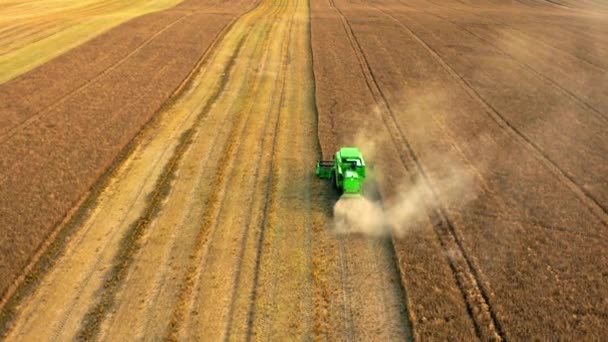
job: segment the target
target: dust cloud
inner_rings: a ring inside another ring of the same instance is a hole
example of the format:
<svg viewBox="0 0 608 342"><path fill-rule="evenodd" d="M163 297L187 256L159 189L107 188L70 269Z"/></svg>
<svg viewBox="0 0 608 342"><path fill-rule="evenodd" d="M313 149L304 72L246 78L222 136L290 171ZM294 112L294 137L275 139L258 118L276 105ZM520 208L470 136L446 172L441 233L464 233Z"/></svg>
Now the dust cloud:
<svg viewBox="0 0 608 342"><path fill-rule="evenodd" d="M476 192L472 177L465 170L464 166L442 155L437 155L429 164L431 169L435 163L442 169L441 175L433 178L433 188L441 190L441 194L433 194L426 178L419 176L414 180L393 186L393 196L385 201L380 198L379 192L380 183L385 181L385 173L373 164L377 150L387 142L383 137L360 135L354 140L362 152L368 165L368 173L364 190L364 195L359 197L341 197L333 207L335 232L339 234L357 234L374 237L393 235L397 237L403 237L409 232L428 227L429 213L443 205L470 200Z"/></svg>
<svg viewBox="0 0 608 342"><path fill-rule="evenodd" d="M393 234L398 237L403 237L409 232L427 227L430 212L439 208L446 201L451 202L465 198L464 194L471 191L472 181L464 172L458 172L455 167L452 173L444 179L436 180L434 185L442 188L441 201L433 194L427 185L425 180L420 179L412 185L399 185L396 195L387 203L375 199L368 194L358 197L341 197L334 206L334 216L335 232L343 234L360 234L379 237Z"/></svg>

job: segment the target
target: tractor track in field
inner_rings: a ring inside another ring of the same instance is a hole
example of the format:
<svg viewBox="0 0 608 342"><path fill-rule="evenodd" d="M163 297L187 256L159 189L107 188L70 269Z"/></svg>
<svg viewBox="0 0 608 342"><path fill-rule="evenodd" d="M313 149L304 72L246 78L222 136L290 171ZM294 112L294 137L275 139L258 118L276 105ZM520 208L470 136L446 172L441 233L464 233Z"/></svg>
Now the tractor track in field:
<svg viewBox="0 0 608 342"><path fill-rule="evenodd" d="M191 264L179 297L179 304L173 314L170 326L172 327L168 337L171 339L177 339L177 334L180 328L180 324L185 316L184 310L191 307L187 304L194 301L193 295L193 291L198 288L202 270L206 269L208 249L213 243L217 234L218 222L218 218L223 209L223 202L226 197L222 195L230 181L236 157L234 149L238 150L244 132L247 128L247 124L251 115L251 109L252 103L249 109L245 111L247 115L245 122L238 133L231 132L227 135L234 138L222 149L224 150L218 163L221 168L217 174L214 182L215 186L211 194L207 207L211 209L205 211L202 222L214 222L209 231L201 230L201 234L197 239L198 243L191 255L191 259L201 261ZM264 56L268 53L269 39L263 43ZM255 93L259 86L259 79L256 79L252 88ZM241 122L243 118L239 118L236 122ZM238 126L233 126L233 130L238 129ZM264 62L266 57L262 57Z"/></svg>
<svg viewBox="0 0 608 342"><path fill-rule="evenodd" d="M594 196L584 189L571 177L565 172L554 162L532 141L528 138L514 126L499 112L480 95L430 46L421 38L417 35L408 27L389 13L373 5L373 7L388 17L420 43L448 73L469 95L474 100L482 106L487 114L511 137L530 152L565 185L585 203L590 211L604 223L604 225L608 224L608 211ZM486 289L480 275L464 249L451 223L448 220L446 223L466 261L472 273L484 299L488 306L494 325L497 329L498 334L503 340L506 336L504 330L501 326L495 311L491 308L489 295L490 291ZM481 324L475 320L478 334L482 332ZM473 314L473 307L468 307L469 313ZM449 247L442 241L447 251ZM466 298L466 292L462 291ZM460 286L463 286L459 279ZM433 193L436 191L432 189Z"/></svg>
<svg viewBox="0 0 608 342"><path fill-rule="evenodd" d="M329 4L339 15L354 53L357 57L359 64L367 82L370 81L364 71L365 67L369 68L364 59L361 59L361 51L348 21L340 9L335 5L334 0L328 0ZM350 339L356 338L355 327L353 315L350 309L351 297L345 290L343 294L345 303L349 303L345 307L344 313L347 324L346 328ZM348 264L348 260L352 259L345 247L345 243L344 239L339 239L339 245L341 258L346 260L341 262L340 266L342 279L344 288L349 289L348 285L344 284L346 278L350 277ZM372 245L374 242L368 240L367 245L368 252L372 253L374 259L372 267L378 272L378 264L377 255L375 249ZM387 304L385 300L384 301L386 289L381 287L380 292L380 302L382 307L387 308ZM383 322L389 322L390 320L387 316L388 310L382 310L381 313ZM407 303L406 298L401 298L402 303ZM373 90L368 82L369 88L373 95ZM398 273L398 267L395 265L395 269ZM391 242L389 247L394 248Z"/></svg>
<svg viewBox="0 0 608 342"><path fill-rule="evenodd" d="M504 131L518 143L532 154L565 185L588 207L589 211L604 223L604 225L608 225L608 208L599 201L594 195L590 193L578 184L575 179L559 167L538 145L512 124L494 107L488 102L441 57L435 50L403 23L386 12L379 9L396 23L404 30L413 36L433 57L466 92L474 100L483 108L487 115L491 117Z"/></svg>
<svg viewBox="0 0 608 342"><path fill-rule="evenodd" d="M267 174L265 178L264 197L264 204L262 218L260 226L259 240L256 242L255 255L253 289L249 302L248 319L246 338L251 341L253 331L253 327L252 323L255 318L255 307L261 262L262 244L264 240L265 231L269 221L269 213L270 207L274 201L272 197L277 191L273 175L275 171L276 159L275 153L276 151L276 143L281 121L281 112L283 108L284 101L287 63L284 62L281 66L281 73L280 88L278 91L278 103L274 129L272 135L272 143L270 149L270 166ZM295 8L291 18L288 31L281 48L280 56L285 56L284 59L287 59L288 55L287 49L290 45L294 18L296 13ZM276 277L271 280L270 289L271 297L276 299ZM275 249L273 259L276 257L276 253L279 249ZM268 320L265 329L267 331L269 322ZM295 2L298 7L299 0ZM272 93L276 93L275 89Z"/></svg>
<svg viewBox="0 0 608 342"><path fill-rule="evenodd" d="M342 288L343 314L345 318L344 323L344 329L349 340L355 340L356 337L355 332L355 322L353 316L351 300L350 289L348 282L348 278L350 278L349 268L347 262L347 253L345 244L341 239L337 243L339 250L340 277Z"/></svg>
<svg viewBox="0 0 608 342"><path fill-rule="evenodd" d="M382 110L383 118L388 129L389 127L386 116L390 114L393 125L398 128L394 120L395 120L385 97L375 79L373 73L349 22L345 15L335 4L334 0L328 0L330 5L339 15L343 26L353 51L357 57L361 71L364 76L367 85L376 103ZM416 158L411 148L400 131L400 140L389 130L391 137L397 146L405 146L411 154L417 164ZM372 247L374 255L374 266L378 268L377 249ZM396 263L396 257L391 260L394 264L394 272L400 273L399 267ZM399 150L401 160L405 168L409 170L406 162L403 158L402 152ZM385 294L385 290L383 288L381 301L386 308ZM392 240L387 240L388 247L394 251L394 246ZM403 303L407 303L404 292L401 293ZM411 327L411 322L407 322L407 326ZM385 316L384 321L390 321ZM373 244L374 242L369 241L368 244ZM348 272L344 270L343 264L343 273ZM406 329L410 332L411 328ZM386 314L385 310L382 314Z"/></svg>
<svg viewBox="0 0 608 342"><path fill-rule="evenodd" d="M430 221L440 223L434 224L434 228L445 251L457 249L463 260L464 264L454 257L455 253L451 253L452 257L448 257L448 262L467 305L469 315L474 323L478 337L483 338L497 336L501 339L505 339L505 334L490 303L487 289L485 289L479 274L474 267L444 209L442 205L433 211L432 216L437 216ZM398 125L388 102L374 77L373 72L348 20L336 5L330 0L331 4L340 15L345 30L347 34L352 48L356 55L367 85L379 108L391 138L397 146L405 147L405 151L399 149L399 156L404 168L410 172L411 178L416 175L410 170L414 170L424 179L424 183L437 203L441 203L436 191L431 185L427 176L411 146ZM490 316L490 322L481 322L475 313L484 312L484 306ZM480 294L471 296L471 292ZM473 298L479 298L478 302Z"/></svg>

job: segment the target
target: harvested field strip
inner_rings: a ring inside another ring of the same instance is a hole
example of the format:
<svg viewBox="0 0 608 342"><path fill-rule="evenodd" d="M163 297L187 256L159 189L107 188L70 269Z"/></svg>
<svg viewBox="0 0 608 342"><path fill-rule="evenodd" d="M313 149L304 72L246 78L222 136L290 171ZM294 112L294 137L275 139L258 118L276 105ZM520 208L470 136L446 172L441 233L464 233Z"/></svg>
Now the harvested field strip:
<svg viewBox="0 0 608 342"><path fill-rule="evenodd" d="M518 143L532 154L582 201L586 204L592 214L608 225L608 206L604 204L597 196L584 188L575 177L567 172L556 162L534 141L520 129L510 122L511 121L500 112L490 103L480 95L478 91L474 88L460 75L456 71L447 61L442 58L436 50L423 40L407 26L389 13L382 11L385 15L389 17L401 27L406 32L414 37L429 53L450 75L467 92L469 96L480 104L488 115Z"/></svg>
<svg viewBox="0 0 608 342"><path fill-rule="evenodd" d="M102 296L96 307L103 310L110 304L113 297L111 290L117 285L112 281L123 279L125 263L135 251L133 243L138 239L159 205L159 200L164 196L171 179L172 167L167 165L175 165L189 142L188 136L193 132L187 128L193 125L193 120L200 121L205 113L202 109L209 108L213 101L204 106L200 95L207 94L208 88L203 86L204 91L197 87L199 84L194 81L183 100L179 101L164 114L173 119L169 122L162 120L162 126L155 125L151 132L147 132L140 138L142 142L131 155L137 155L137 161L129 159L117 173L116 179L122 179L124 172L133 175L138 181L130 184L121 184L115 180L99 200L93 214L85 225L71 241L64 257L82 266L70 265L70 262L61 262L59 267L74 271L80 277L85 274L89 274L79 288L80 296L70 296L72 303L65 314L72 321L70 325L61 324L58 328L56 321L42 320L39 324L29 328L25 327L21 333L35 334L39 331L49 331L47 324L57 326L52 329L63 336L73 336L90 304L86 305L75 305L82 302L95 303L94 294L104 277L104 269L111 267L109 271L107 294ZM59 284L79 279L69 275L70 271L63 272L50 272L40 288L45 289L56 280ZM218 58L230 58L230 55L220 53L199 73L209 74L220 75L229 71L215 66ZM88 317L89 321L85 322L84 329L81 333L85 336L95 332L100 322L98 312ZM129 203L126 216L104 217L102 212L119 208L122 203ZM59 296L58 301L65 302L60 293L54 292L50 294L43 290L41 294L45 302ZM88 272L79 272L79 268L83 267L81 260L89 259L92 263ZM34 300L32 310L39 313L40 317L44 316L38 301ZM114 256L116 245L123 245L124 257ZM131 228L133 240L119 231ZM132 189L133 191L114 197L118 190ZM94 255L86 256L91 251L104 254L91 259ZM90 242L91 234L104 237L103 241L97 238ZM109 236L103 227L115 227ZM105 248L101 249L84 245L94 243ZM106 204L103 196L110 196L113 200ZM146 205L146 199L150 193L155 195L148 199L150 203ZM68 318L52 316L64 321ZM213 80L219 80L223 77L212 77ZM166 176L162 177L160 172L164 172ZM175 152L170 151L177 145ZM220 93L221 86L216 93ZM105 240L111 239L111 243Z"/></svg>
<svg viewBox="0 0 608 342"><path fill-rule="evenodd" d="M440 206L432 215L438 216L432 221L441 223L434 227L445 251L458 249L458 253L451 253L448 257L450 266L461 289L462 294L466 301L471 318L475 323L478 336L483 339L496 338L504 339L504 333L496 315L490 304L488 295L478 274L473 266L456 233L451 222L445 213L445 209ZM412 179L418 175L422 176L425 184L436 202L440 201L423 168L399 127L392 112L389 104L377 83L368 62L346 17L339 8L335 6L333 0L329 0L333 7L339 12L353 49L359 59L361 70L381 112L390 135L397 145L406 149L400 151L400 159L405 169L410 170Z"/></svg>
<svg viewBox="0 0 608 342"><path fill-rule="evenodd" d="M8 202L2 204L0 207L3 211L7 211L6 215L1 215L3 220L8 220L5 226L9 230L8 235L2 242L7 244L10 240L15 246L22 246L23 250L28 251L24 248L30 248L34 250L43 239L46 234L44 229L36 227L42 224L52 227L55 223L57 218L53 217L49 220L49 217L43 219L45 211L45 205L41 205L36 202L36 198L20 201L11 201L12 204L9 207ZM191 55L180 53L180 50L174 50L171 52L165 52L164 56L170 58L172 53L177 53L181 62L176 64L174 63L169 63L163 68L159 69L155 67L154 62L151 66L148 61L138 60L138 67L145 67L147 65L156 69L154 74L161 79L151 81L155 86L155 92L160 91L160 93L166 92L167 95L179 85L182 80L177 78L185 76L190 72L192 67L196 64L196 59L200 58L199 51L201 53L210 45L205 45L205 43L212 45L212 41L220 36L215 35L228 23L228 17L222 17L222 21L214 20L207 23L211 25L216 25L212 30L208 30L213 34L206 33L200 25L191 26L197 21L185 23L190 25L182 26L178 29L182 30L196 30L188 39L194 39L200 42L196 46ZM107 135L98 139L97 141L116 142L114 137L106 136L111 132L121 135L121 139L130 139L129 134L134 134L132 128L127 128L127 132L124 128L137 123L138 118L137 115L142 111L149 113L143 115L148 118L143 120L145 123L154 112L162 102L164 98L164 94L155 99L151 99L149 94L142 98L144 105L137 103L136 98L131 98L127 106L118 111L126 110L128 114L122 119L128 118L129 124L118 129L114 128L102 131ZM19 172L10 176L13 180L7 186L3 186L1 191L4 193L1 197L3 202L11 199L13 195L9 195L15 187L23 186L22 182L15 181L14 178L23 177L27 180L26 183L30 181L40 181L39 177L28 177L26 172ZM11 268L12 266L15 270L21 264L26 261L18 258L12 258L9 264L5 259L0 264L3 276L2 280L9 283L15 276ZM81 189L83 184L75 186L73 185L69 187L70 191L54 192L59 199L67 197L76 198L80 197L86 189ZM29 227L35 231L35 234L22 234L17 237L12 237L9 229L12 225L16 225L25 227ZM129 93L121 91L120 86L110 77L111 73L101 80L101 84L108 81L112 82L115 89L120 94L119 97L113 96L113 102L118 101L121 96L129 96ZM36 211L41 214L33 217L27 214L23 209L15 208L19 203L24 204L30 203L36 207ZM57 122L57 115L59 114L61 119L64 115L73 115L74 113L70 114L70 110L66 110L64 106L60 111L55 110L50 116L50 122ZM107 91L99 91L99 81L95 87L97 90L84 96L85 100L89 96L101 97L108 96ZM56 129L48 133L55 134L66 137L71 135L73 139L74 130L69 130L65 132L60 129ZM49 177L53 177L52 175L57 172L57 166L56 161L45 167ZM59 152L63 147L63 143L51 143L49 147L54 148L54 151ZM40 187L39 185L28 187L27 188L38 191L43 191L49 183L43 183L47 185ZM94 108L93 112L100 109L103 114L111 113L115 117L117 110L110 110L106 112L103 108ZM45 220L37 223L31 222L27 224L23 223L18 223L22 220L31 220L32 218ZM82 140L76 139L78 147L82 147L87 146L88 140ZM79 159L78 166L85 167L90 161ZM88 177L94 177L99 171L92 170L87 172ZM16 192L21 196L27 196L28 191L20 190ZM49 144L42 144L36 143L36 139L30 139L30 141L38 146L43 147ZM4 163L10 158L10 154L2 154ZM20 158L22 164L24 159L31 159L24 164L32 163L33 161L31 157ZM5 298L9 295L5 291L8 284L3 284L3 291ZM132 82L139 79L136 77L130 79L131 88L136 87ZM95 125L94 121L87 120L86 118L80 118L85 120L86 123ZM114 153L110 152L111 156L101 157L104 158L109 158L109 162L114 157ZM62 177L56 179L62 179L62 181L70 181L70 177ZM59 204L69 206L69 203L59 201L55 204ZM26 239L39 239L38 241L27 243ZM3 148L10 148L11 143L3 145ZM65 212L59 211L59 220ZM143 91L138 93L139 97L147 91ZM37 195L38 198L43 200L44 196ZM170 66L174 67L169 72L167 68ZM167 76L168 72L172 75L173 79ZM4 255L3 258L9 258L11 255ZM76 99L76 103L83 98ZM57 139L50 137L51 141ZM65 146L72 150L73 147ZM53 160L53 158L47 158L47 163L49 159ZM29 167L34 171L35 167ZM18 215L16 221L14 215ZM165 46L170 48L170 45L162 45ZM119 123L122 120L117 118ZM176 36L171 36L172 40ZM121 74L125 69L121 69ZM73 170L74 171L73 165L70 169ZM71 123L77 122L77 119ZM107 121L103 121L104 125ZM3 173L3 177L7 175ZM80 128L75 131L80 131ZM47 153L47 157L50 155ZM152 162L150 165L154 165ZM85 185L86 188L89 186ZM106 89L108 88L100 87Z"/></svg>
<svg viewBox="0 0 608 342"><path fill-rule="evenodd" d="M160 11L176 5L180 0L166 0L152 3L145 1L135 2L97 1L80 3L75 9L69 6L57 8L58 2L50 9L39 7L24 9L22 13L11 13L9 9L0 9L0 28L6 27L11 29L0 37L0 46L5 47L0 52L0 84L20 75L46 62L72 48L111 28L138 16L153 12ZM14 21L19 24L13 26Z"/></svg>
<svg viewBox="0 0 608 342"><path fill-rule="evenodd" d="M253 76L257 77L252 81L243 83L242 95L237 97L243 101L231 102L231 98L223 97L219 107L234 107L229 113L247 116L245 118L233 120L241 123L226 134L220 136L229 138L223 150L218 150L219 154L210 156L219 159L220 170L209 170L216 174L210 196L202 215L201 233L206 233L199 236L197 245L190 256L194 262L189 267L180 296L180 303L173 315L172 332L173 336L179 332L181 317L191 317L190 309L202 313L196 307L197 302L202 301L200 290L205 281L203 272L215 262L213 249L225 245L220 219L226 212L230 212L232 187L234 182L238 182L233 175L242 170L243 156L255 156L255 153L249 153L244 149L257 145L246 142L257 134L265 132L269 124L267 116L270 110L263 110L265 120L260 122L254 116L261 112L255 109L255 100L268 86L268 81L263 79L269 72L268 68L273 63L269 58L274 55L269 49L272 36L278 34L271 28L256 36L262 41L256 40L246 44L247 49L255 49L250 60L261 62ZM271 27L282 26L280 23L286 4L284 3L270 11L269 22L262 21L263 25L267 25ZM229 301L233 303L235 287L239 287L241 265L237 264L234 269L233 280L226 280L227 285L232 285L232 290L225 289L224 295L229 295ZM241 233L233 242L239 242L239 248L234 248L239 253L244 253L244 246L249 237L246 231L235 229L234 234ZM230 322L234 304L229 303L226 323L219 333L227 334L231 328ZM254 170L253 182L258 183L259 170L266 168L253 158L258 166L243 168L247 170ZM239 206L243 213L250 214L254 205L252 201ZM255 191L258 185L237 187L239 196L244 196L247 188ZM255 224L247 219L248 215L244 215L245 222L235 226L245 229ZM270 10L266 6L251 14L263 15ZM186 331L197 331L190 329L191 319L186 319ZM271 24L273 18L278 18L278 24ZM230 83L236 85L236 81Z"/></svg>

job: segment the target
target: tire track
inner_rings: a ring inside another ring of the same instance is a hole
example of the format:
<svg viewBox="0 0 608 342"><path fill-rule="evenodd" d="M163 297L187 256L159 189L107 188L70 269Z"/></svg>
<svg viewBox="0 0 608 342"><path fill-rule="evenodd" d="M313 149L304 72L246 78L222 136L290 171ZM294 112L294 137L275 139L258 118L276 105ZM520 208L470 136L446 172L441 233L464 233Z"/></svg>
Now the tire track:
<svg viewBox="0 0 608 342"><path fill-rule="evenodd" d="M460 157L474 172L484 192L490 195L497 203L498 212L507 213L510 206L493 190L484 176L462 149L457 144L458 139L454 137L448 128L447 124L434 115L430 117L436 125L433 125L441 130L439 136L447 137L449 141L448 143L452 148ZM583 234L564 227L560 227L549 225L543 222L533 218L528 218L525 220L521 220L495 213L472 212L469 208L467 212L479 217L488 217L507 222L511 222L520 227L523 232L525 224L544 229L562 232L586 238L598 239L602 239L602 235L592 234ZM493 140L497 146L499 142L495 140L493 136L488 137ZM400 78L405 76L399 72ZM463 215L463 212L458 213Z"/></svg>
<svg viewBox="0 0 608 342"><path fill-rule="evenodd" d="M269 214L271 207L275 202L276 193L278 192L277 185L274 179L276 170L279 163L276 158L276 144L281 122L281 111L283 110L285 98L285 90L288 61L288 51L291 41L293 29L293 24L300 1L296 1L291 17L286 37L284 36L280 54L282 62L281 65L281 78L277 96L273 96L273 99L279 99L277 105L272 104L271 108L276 107L276 117L272 137L272 142L270 148L270 168L265 176L264 199L265 197L261 222L258 228L260 232L256 244L255 254L253 288L249 300L247 319L246 340L251 340L253 336L253 323L255 319L257 291L258 289L261 264L261 259L266 228L269 226ZM270 287L271 297L276 299L276 277L272 277ZM265 331L269 331L268 327L269 321L266 321ZM274 259L276 259L277 249L273 250Z"/></svg>
<svg viewBox="0 0 608 342"><path fill-rule="evenodd" d="M218 164L224 167L216 174L216 178L213 183L216 184L209 201L202 221L206 224L212 225L209 238L206 230L202 229L201 233L197 239L197 244L194 250L191 254L191 260L201 260L192 264L185 279L185 281L179 296L178 304L172 316L171 323L171 328L167 337L172 340L177 339L177 335L181 326L180 322L184 321L186 303L192 299L194 289L198 288L202 271L206 268L205 266L207 258L208 248L213 242L217 233L218 221L217 219L222 211L224 198L223 194L230 183L229 179L233 173L230 168L234 165L234 159L236 158L235 147L237 150L241 140L237 138L242 136L250 117L252 103L250 103L250 109L245 111L248 115L245 123L238 134L234 131L229 134L232 139L229 145L226 147ZM267 50L269 39L263 46L263 50Z"/></svg>
<svg viewBox="0 0 608 342"><path fill-rule="evenodd" d="M268 203L274 203L272 198L275 193L276 186L272 179L275 171L276 157L276 146L277 138L280 127L283 107L284 103L284 94L287 70L287 52L291 39L294 18L299 2L297 0L291 15L289 27L287 31L287 36L283 35L280 54L281 58L280 81L279 89L273 89L273 102L269 108L276 108L276 112L270 145L270 166L264 177L264 188L263 193L264 213L261 220L262 224L258 228L261 233L257 236L262 236L266 226L264 223L267 219L267 213ZM258 240L256 244L255 251L256 256L254 274L254 283L249 308L255 300L255 292L257 288L257 282L259 271L259 258L256 257L261 256L262 240ZM239 285L239 277L232 288L231 299L231 307L228 315L229 319L224 336L229 337L230 330L234 313L234 300L237 289ZM247 339L251 339L251 326L253 322L252 312L248 313L247 328ZM258 163L255 175L256 183L259 176L259 166L262 162L260 157ZM243 260L242 256L245 249L245 239L240 250L241 251L238 260ZM250 210L248 217L252 217L252 206ZM250 223L248 219L246 224L249 229ZM274 102L278 97L278 102L275 106ZM267 120L265 126L270 123ZM240 276L240 267L238 273ZM263 131L267 131L267 127ZM245 233L241 235L247 236ZM274 85L276 87L276 80Z"/></svg>
<svg viewBox="0 0 608 342"><path fill-rule="evenodd" d="M347 340L352 341L356 340L355 329L355 324L352 311L351 295L352 290L347 282L350 277L350 271L347 262L347 251L345 246L344 237L338 239L339 260L340 276L342 291L343 314L345 318L344 327L347 336Z"/></svg>
<svg viewBox="0 0 608 342"><path fill-rule="evenodd" d="M428 44L412 31L411 29L388 13L383 10L376 8L390 18L409 34L426 49L429 53L467 93L473 100L480 104L486 113L511 137L519 144L532 154L565 185L585 204L591 213L601 220L604 225L608 226L608 207L604 205L590 193L578 184L573 177L563 170L547 155L543 152L541 148L513 125L495 108L489 103L465 80Z"/></svg>
<svg viewBox="0 0 608 342"><path fill-rule="evenodd" d="M448 257L448 262L467 305L467 309L476 329L477 334L481 338L497 337L505 340L505 334L490 303L487 289L485 289L478 273L473 266L471 261L455 231L453 225L447 216L444 207L441 205L430 214L436 218L431 220L440 224L433 226L445 251L457 249L458 253L451 253L457 257ZM401 161L406 170L410 170L412 177L416 174L420 175L433 198L437 203L441 203L436 191L432 186L427 175L412 148L397 123L389 104L376 81L372 71L348 20L336 5L330 0L331 5L339 13L353 50L357 57L367 84L378 106L393 141L399 146L405 147L406 151L398 150ZM480 322L477 314L482 314L487 310L490 317ZM403 302L407 303L405 297ZM479 298L476 302L474 298Z"/></svg>

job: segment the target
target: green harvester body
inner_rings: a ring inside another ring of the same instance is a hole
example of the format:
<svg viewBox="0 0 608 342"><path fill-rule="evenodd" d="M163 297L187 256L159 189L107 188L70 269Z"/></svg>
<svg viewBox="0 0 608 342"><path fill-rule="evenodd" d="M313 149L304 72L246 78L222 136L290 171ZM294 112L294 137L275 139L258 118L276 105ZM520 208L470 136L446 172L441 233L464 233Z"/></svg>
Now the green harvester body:
<svg viewBox="0 0 608 342"><path fill-rule="evenodd" d="M358 196L362 194L364 181L366 176L366 169L363 157L359 149L352 147L342 147L336 152L334 160L328 161L318 161L316 167L316 174L318 178L331 180L336 189L345 195Z"/></svg>

